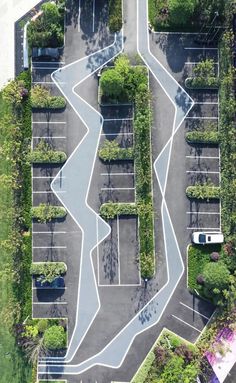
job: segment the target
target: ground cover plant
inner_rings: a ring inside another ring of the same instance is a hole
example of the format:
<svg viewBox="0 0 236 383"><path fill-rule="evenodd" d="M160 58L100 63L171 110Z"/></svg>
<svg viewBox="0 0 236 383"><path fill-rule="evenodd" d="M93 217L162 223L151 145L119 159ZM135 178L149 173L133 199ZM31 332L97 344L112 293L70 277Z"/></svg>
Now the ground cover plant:
<svg viewBox="0 0 236 383"><path fill-rule="evenodd" d="M136 215L137 213L137 207L135 203L120 203L109 202L102 204L99 211L101 216L105 219L113 219L118 215Z"/></svg>
<svg viewBox="0 0 236 383"><path fill-rule="evenodd" d="M188 0L184 1L178 0L148 0L149 10L149 20L153 28L157 31L199 31L200 28L205 25L210 25L217 11L219 15L217 19L218 23L223 22L225 15L225 4L224 0Z"/></svg>
<svg viewBox="0 0 236 383"><path fill-rule="evenodd" d="M53 206L48 204L44 204L42 202L39 206L31 208L32 217L38 220L39 222L44 223L50 221L54 219L63 218L66 216L67 212L65 208L61 206Z"/></svg>
<svg viewBox="0 0 236 383"><path fill-rule="evenodd" d="M109 23L109 28L112 33L117 32L122 28L122 0L109 0L109 20L108 25Z"/></svg>
<svg viewBox="0 0 236 383"><path fill-rule="evenodd" d="M29 24L27 32L29 45L31 47L62 47L64 40L64 18L65 4L65 0L56 0L56 2L49 2L42 5L41 8L42 14Z"/></svg>
<svg viewBox="0 0 236 383"><path fill-rule="evenodd" d="M182 339L166 330L164 330L145 360L142 366L132 380L131 383L174 383L178 382L189 383L195 383L197 377L201 370L199 354L197 347L193 346Z"/></svg>
<svg viewBox="0 0 236 383"><path fill-rule="evenodd" d="M27 316L31 316L31 278L29 273L32 253L31 246L32 239L30 234L31 222L30 212L31 206L31 169L26 159L31 139L31 107L28 95L31 85L31 74L27 71L18 76L16 80L8 84L0 94L0 170L0 212L0 237L1 259L0 286L1 290L0 311L1 326L0 331L1 344L0 353L0 363L1 377L4 382L10 381L13 383L30 382L31 369L15 341L14 332L15 324L24 320Z"/></svg>
<svg viewBox="0 0 236 383"><path fill-rule="evenodd" d="M187 132L185 138L186 136L186 141L190 143L198 143L211 144L215 145L219 144L219 132L212 130L214 131L207 131L196 130L188 132Z"/></svg>
<svg viewBox="0 0 236 383"><path fill-rule="evenodd" d="M45 140L41 139L39 143L35 148L35 149L28 154L28 161L32 163L62 163L66 161L67 157L66 153L65 153L61 151L56 151L51 148L51 147Z"/></svg>
<svg viewBox="0 0 236 383"><path fill-rule="evenodd" d="M66 105L66 101L64 97L60 96L51 96L50 90L40 85L35 85L31 90L31 102L32 108L43 109L43 108L50 109L63 109Z"/></svg>
<svg viewBox="0 0 236 383"><path fill-rule="evenodd" d="M115 62L115 67L104 71L101 76L100 86L102 95L103 102L114 102L125 101L133 102L135 106L134 123L134 144L133 153L136 172L136 209L139 219L140 266L141 274L143 278L150 278L153 276L155 267L154 246L154 234L152 190L151 146L150 143L151 117L150 94L148 87L148 78L146 68L139 66L131 66L128 57L122 54ZM117 204L115 204L113 210L110 202L109 205L104 204L101 208L102 212L106 215L114 216L117 209ZM121 83L123 88L120 87L118 93L114 94L114 88L112 81L114 71L119 74L115 78L115 84L118 78ZM133 206L127 209L127 204L125 207L126 214L133 214ZM114 144L109 144L109 148L114 146L117 151L117 143ZM109 150L107 150L107 159L115 156L109 154ZM107 88L107 77L109 80L109 84ZM123 203L121 209L124 208Z"/></svg>

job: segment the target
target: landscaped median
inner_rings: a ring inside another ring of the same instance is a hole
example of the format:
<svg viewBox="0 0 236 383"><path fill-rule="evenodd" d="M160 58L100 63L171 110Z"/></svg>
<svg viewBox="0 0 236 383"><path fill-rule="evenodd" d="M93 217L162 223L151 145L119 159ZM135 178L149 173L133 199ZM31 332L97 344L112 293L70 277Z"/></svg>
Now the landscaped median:
<svg viewBox="0 0 236 383"><path fill-rule="evenodd" d="M36 85L32 88L31 93L31 104L32 108L39 109L61 109L65 108L66 105L66 101L64 97L60 96L52 96L50 90L40 85Z"/></svg>
<svg viewBox="0 0 236 383"><path fill-rule="evenodd" d="M194 75L193 77L189 77L185 80L185 84L186 88L193 89L217 89L219 86L219 79L216 75L215 67L214 62L212 59L208 59L198 63L193 69L193 73Z"/></svg>
<svg viewBox="0 0 236 383"><path fill-rule="evenodd" d="M211 183L200 184L198 183L193 186L188 186L186 190L186 193L187 197L197 199L205 199L208 201L212 199L220 199L220 187L216 186L215 186Z"/></svg>
<svg viewBox="0 0 236 383"><path fill-rule="evenodd" d="M54 279L61 276L65 274L67 270L67 265L63 262L34 262L36 263L32 263L30 271L31 275L32 275L38 279L42 279L43 277L43 283L45 282L49 282L49 283L53 282Z"/></svg>
<svg viewBox="0 0 236 383"><path fill-rule="evenodd" d="M148 87L148 76L146 68L139 65L135 66L131 66L128 57L121 55L115 62L115 67L104 71L101 76L100 85L101 91L101 95L103 102L133 102L135 106L134 121L134 148L120 148L116 141L106 142L99 152L100 157L107 161L121 159L121 151L123 151L122 159L129 159L133 158L135 170L135 180L136 204L120 204L114 203L112 208L112 202L102 205L101 209L102 215L108 219L113 218L119 214L138 214L139 220L139 254L141 276L144 278L150 278L154 275L155 269L154 223L152 185L151 139L151 123L152 121L150 101L150 93Z"/></svg>
<svg viewBox="0 0 236 383"><path fill-rule="evenodd" d="M109 10L109 19L108 23L110 31L110 32L114 33L120 31L120 30L122 27L122 0L109 0L109 6L108 4Z"/></svg>
<svg viewBox="0 0 236 383"><path fill-rule="evenodd" d="M187 142L197 144L210 144L215 145L219 144L219 132L214 130L211 131L207 130L206 131L200 130L196 130L188 132L187 132L185 137Z"/></svg>
<svg viewBox="0 0 236 383"><path fill-rule="evenodd" d="M133 148L121 148L117 142L113 140L112 141L106 140L105 140L102 146L99 150L99 158L103 160L104 161L125 160L130 160L134 158L134 153Z"/></svg>
<svg viewBox="0 0 236 383"><path fill-rule="evenodd" d="M32 217L42 223L45 223L50 221L54 219L61 219L65 217L67 213L66 209L64 207L60 206L54 206L47 204L42 203L38 206L32 207L31 210Z"/></svg>
<svg viewBox="0 0 236 383"><path fill-rule="evenodd" d="M56 151L52 149L50 145L42 139L41 140L34 150L32 151L28 154L28 158L29 162L34 163L64 163L67 159L67 154L61 151Z"/></svg>

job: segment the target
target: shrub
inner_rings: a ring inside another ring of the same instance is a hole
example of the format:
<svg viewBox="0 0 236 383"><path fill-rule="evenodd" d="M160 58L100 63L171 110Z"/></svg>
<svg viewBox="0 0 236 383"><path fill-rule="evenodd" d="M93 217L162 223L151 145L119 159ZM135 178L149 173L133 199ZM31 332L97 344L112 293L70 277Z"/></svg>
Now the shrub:
<svg viewBox="0 0 236 383"><path fill-rule="evenodd" d="M126 160L133 159L133 148L121 148L116 141L112 140L114 141L105 140L102 146L99 151L99 156L102 160L106 161L119 160Z"/></svg>
<svg viewBox="0 0 236 383"><path fill-rule="evenodd" d="M66 100L61 96L51 96L51 94L49 90L44 87L40 85L36 85L32 88L31 93L31 104L32 108L38 108L57 109L61 109L65 107L66 105Z"/></svg>
<svg viewBox="0 0 236 383"><path fill-rule="evenodd" d="M119 98L123 91L124 85L124 79L121 74L114 69L108 69L110 70L103 71L103 72L100 79L100 83L102 94L105 96L109 96L117 98Z"/></svg>
<svg viewBox="0 0 236 383"><path fill-rule="evenodd" d="M196 279L197 283L201 285L205 284L204 283L204 278L202 274L199 274Z"/></svg>
<svg viewBox="0 0 236 383"><path fill-rule="evenodd" d="M45 347L50 350L55 350L65 348L66 344L66 334L63 327L61 326L54 325L45 330L43 341Z"/></svg>
<svg viewBox="0 0 236 383"><path fill-rule="evenodd" d="M211 199L219 199L220 197L220 187L212 186L213 185L209 183L203 184L202 185L197 183L193 186L188 186L186 190L186 193L187 197L191 198L202 199L210 200Z"/></svg>
<svg viewBox="0 0 236 383"><path fill-rule="evenodd" d="M179 0L168 0L169 11L169 15L171 22L175 25L182 25L186 24L186 21L190 19L194 12L197 2L196 0L187 0L183 1Z"/></svg>
<svg viewBox="0 0 236 383"><path fill-rule="evenodd" d="M28 156L29 161L33 163L61 163L65 162L67 158L66 153L60 151L56 151L52 150L49 144L48 144L43 140L41 140L35 149L35 150L31 151Z"/></svg>
<svg viewBox="0 0 236 383"><path fill-rule="evenodd" d="M220 256L218 252L212 252L210 256L210 257L212 261L217 262L219 260Z"/></svg>
<svg viewBox="0 0 236 383"><path fill-rule="evenodd" d="M100 214L103 218L108 219L113 219L115 216L120 215L132 215L137 214L137 209L135 203L118 203L109 202L102 204L100 208Z"/></svg>
<svg viewBox="0 0 236 383"><path fill-rule="evenodd" d="M225 264L224 264L220 262L214 263L216 262L211 262L207 264L206 264L203 271L204 284L207 295L208 294L211 296L217 295L222 292L222 290L226 289L228 287L230 279L230 273Z"/></svg>
<svg viewBox="0 0 236 383"><path fill-rule="evenodd" d="M194 77L187 78L185 82L186 87L191 88L217 88L219 85L219 80L216 76L215 72L214 61L211 59L207 59L205 60L200 62L194 67L193 71L194 73Z"/></svg>
<svg viewBox="0 0 236 383"><path fill-rule="evenodd" d="M30 271L31 275L38 276L44 276L43 281L46 282L50 282L50 283L57 277L62 275L66 273L67 268L64 262L38 262L36 263L32 263Z"/></svg>
<svg viewBox="0 0 236 383"><path fill-rule="evenodd" d="M197 131L197 130L195 131L187 132L186 135L186 140L187 142L198 143L219 144L219 133L216 131Z"/></svg>
<svg viewBox="0 0 236 383"><path fill-rule="evenodd" d="M15 105L19 105L28 94L28 90L24 81L25 80L15 79L8 83L4 88L2 92L3 101L4 100L11 104Z"/></svg>
<svg viewBox="0 0 236 383"><path fill-rule="evenodd" d="M53 219L60 218L62 218L66 216L67 212L65 208L61 206L52 206L48 204L41 203L40 205L36 207L32 207L31 211L32 213L32 217L36 219L40 222L44 223Z"/></svg>
<svg viewBox="0 0 236 383"><path fill-rule="evenodd" d="M46 319L40 319L37 324L38 332L40 333L44 333L48 327L48 320Z"/></svg>
<svg viewBox="0 0 236 383"><path fill-rule="evenodd" d="M214 77L203 78L197 77L190 77L185 80L185 86L190 89L192 88L201 89L207 89L211 88L215 89L218 88L219 84L219 82L218 78Z"/></svg>

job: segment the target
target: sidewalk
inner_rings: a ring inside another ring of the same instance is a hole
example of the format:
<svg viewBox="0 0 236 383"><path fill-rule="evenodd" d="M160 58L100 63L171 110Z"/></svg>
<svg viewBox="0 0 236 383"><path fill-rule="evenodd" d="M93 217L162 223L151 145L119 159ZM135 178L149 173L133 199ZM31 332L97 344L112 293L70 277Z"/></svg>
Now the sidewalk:
<svg viewBox="0 0 236 383"><path fill-rule="evenodd" d="M4 31L4 34L0 40L0 50L4 58L1 60L0 67L0 90L6 82L14 77L15 55L14 27L14 23L35 6L41 1L37 0L0 0L0 20L1 30Z"/></svg>

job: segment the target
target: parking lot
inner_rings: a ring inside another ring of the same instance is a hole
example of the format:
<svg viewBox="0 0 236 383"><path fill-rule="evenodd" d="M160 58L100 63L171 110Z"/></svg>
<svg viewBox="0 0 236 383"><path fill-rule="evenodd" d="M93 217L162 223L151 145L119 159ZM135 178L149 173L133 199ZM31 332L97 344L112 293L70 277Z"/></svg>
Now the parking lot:
<svg viewBox="0 0 236 383"><path fill-rule="evenodd" d="M32 226L33 244L33 261L37 262L44 261L59 261L67 263L67 257L68 251L72 251L73 247L73 242L71 238L81 237L77 227L68 215L65 219L57 220L47 223L40 223L34 220ZM66 110L61 111L33 111L32 116L32 125L33 129L32 140L32 148L34 149L42 139L46 142L55 150L61 150L67 153L67 133ZM69 286L67 275L65 275L65 287L51 288L36 288L33 280L33 317L66 317L68 314L68 290ZM62 166L58 164L32 164L32 182L33 206L37 206L41 203L45 203L53 205L61 205L60 202L52 191L50 185L53 179L59 171ZM62 65L64 62L41 62L37 61L32 63L32 84L45 86L54 95L59 95L59 91L51 79L51 73Z"/></svg>

